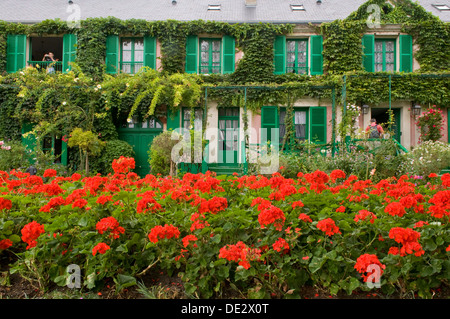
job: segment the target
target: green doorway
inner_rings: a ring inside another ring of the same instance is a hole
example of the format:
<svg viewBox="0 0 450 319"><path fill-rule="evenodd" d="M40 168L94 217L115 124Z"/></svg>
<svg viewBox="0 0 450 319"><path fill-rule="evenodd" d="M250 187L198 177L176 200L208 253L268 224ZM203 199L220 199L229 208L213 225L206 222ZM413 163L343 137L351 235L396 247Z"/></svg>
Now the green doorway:
<svg viewBox="0 0 450 319"><path fill-rule="evenodd" d="M153 117L144 121L138 121L135 119L123 125L118 131L119 135L119 139L123 140L132 145L135 153L135 168L134 172L141 177L145 177L150 171L149 156L148 152L151 146L153 139L158 135L163 132L163 127L161 123Z"/></svg>
<svg viewBox="0 0 450 319"><path fill-rule="evenodd" d="M238 166L239 140L239 124L240 120L239 113L240 109L237 107L231 107L229 108L219 108L218 115L218 134L219 132L218 141L218 164L224 166Z"/></svg>
<svg viewBox="0 0 450 319"><path fill-rule="evenodd" d="M401 144L401 134L402 136L401 127L401 108L391 108L394 117L394 121L389 129L388 121L389 123L389 108L371 108L371 118L376 119L377 123L381 125L384 131L390 130L393 135L391 136Z"/></svg>

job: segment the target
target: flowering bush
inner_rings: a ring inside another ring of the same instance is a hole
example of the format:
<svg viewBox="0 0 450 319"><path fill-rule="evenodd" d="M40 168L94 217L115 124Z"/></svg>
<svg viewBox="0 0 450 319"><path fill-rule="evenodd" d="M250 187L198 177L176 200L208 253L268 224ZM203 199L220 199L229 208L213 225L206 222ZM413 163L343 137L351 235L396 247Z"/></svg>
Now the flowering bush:
<svg viewBox="0 0 450 319"><path fill-rule="evenodd" d="M81 177L77 174L63 178L48 170L45 178L14 171L0 171L0 254L11 251L19 257L9 270L37 281L42 289L53 283L64 287L69 277L66 267L74 263L82 269L84 289L98 289L106 278L113 278L118 290L136 283L138 278L154 267L180 277L183 281L186 294L208 298L220 296L225 290L237 289L249 298L299 297L303 285L315 285L335 294L341 291L351 294L354 290L369 291L368 280L374 276L373 266L380 268L380 292L387 294L415 291L421 297L430 297L430 289L448 283L450 244L450 174L430 175L427 183L419 184L409 176L393 177L376 182L361 179L338 170L328 174L321 171L298 173L296 178L287 178L278 173L268 176L231 176L221 180L212 174L186 174L181 178L150 176L139 178L128 170L134 165L130 159L124 158L115 164L115 173L104 176Z"/></svg>
<svg viewBox="0 0 450 319"><path fill-rule="evenodd" d="M450 144L439 141L425 141L415 147L409 152L403 155L403 159L398 171L402 174L412 175L417 176L418 179L422 179L433 173L438 173L449 166L450 160Z"/></svg>
<svg viewBox="0 0 450 319"><path fill-rule="evenodd" d="M416 124L420 130L421 134L418 140L422 142L431 141L435 141L439 140L442 136L443 124L443 111L435 108L437 107L434 104L433 108L428 109L428 111L424 112L417 120Z"/></svg>

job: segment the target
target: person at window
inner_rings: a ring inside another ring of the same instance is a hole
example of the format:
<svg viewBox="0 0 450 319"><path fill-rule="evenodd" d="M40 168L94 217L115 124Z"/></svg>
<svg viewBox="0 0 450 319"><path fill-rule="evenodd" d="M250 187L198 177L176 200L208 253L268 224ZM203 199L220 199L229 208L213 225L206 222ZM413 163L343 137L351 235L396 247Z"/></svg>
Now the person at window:
<svg viewBox="0 0 450 319"><path fill-rule="evenodd" d="M50 53L45 54L42 60L42 61L49 62L49 63L46 63L47 67L47 73L51 74L55 72L54 63L50 63L53 62L59 61L57 60L59 59L54 59L54 55L52 52L48 52Z"/></svg>
<svg viewBox="0 0 450 319"><path fill-rule="evenodd" d="M375 118L371 119L371 123L367 126L366 131L367 132L369 133L369 138L381 138L383 133L384 133L383 129L380 124L379 126L377 123Z"/></svg>

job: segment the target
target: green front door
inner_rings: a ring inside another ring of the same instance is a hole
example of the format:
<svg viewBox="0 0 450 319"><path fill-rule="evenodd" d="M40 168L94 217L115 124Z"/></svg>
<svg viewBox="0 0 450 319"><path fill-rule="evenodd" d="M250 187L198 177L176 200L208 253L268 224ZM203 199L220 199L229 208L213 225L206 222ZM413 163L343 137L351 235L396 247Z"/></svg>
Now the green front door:
<svg viewBox="0 0 450 319"><path fill-rule="evenodd" d="M218 163L224 166L238 166L239 138L239 108L232 107L234 108L219 108L219 124L218 151Z"/></svg>
<svg viewBox="0 0 450 319"><path fill-rule="evenodd" d="M140 176L143 177L150 173L149 156L148 152L151 146L153 139L158 135L163 132L163 128L160 122L153 118L143 122L139 122L135 121L128 123L123 127L119 129L119 138L127 142L133 147L135 154L135 168L134 172Z"/></svg>

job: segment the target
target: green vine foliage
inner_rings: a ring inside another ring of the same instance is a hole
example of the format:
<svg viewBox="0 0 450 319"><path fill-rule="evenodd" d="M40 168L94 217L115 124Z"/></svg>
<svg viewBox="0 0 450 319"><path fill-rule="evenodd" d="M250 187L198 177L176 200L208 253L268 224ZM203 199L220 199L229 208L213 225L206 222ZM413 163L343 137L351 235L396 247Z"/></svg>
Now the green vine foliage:
<svg viewBox="0 0 450 319"><path fill-rule="evenodd" d="M273 60L273 41L276 35L288 34L294 31L294 24L233 24L209 21L148 21L135 19L121 20L113 17L103 18L89 18L81 21L81 27L72 29L62 20L46 20L33 25L25 25L0 21L0 75L0 137L19 139L23 122L42 123L38 128L42 134L66 134L76 127L94 131L104 140L118 139L117 130L123 120L135 115L142 118L149 116L166 117L168 109L177 109L181 107L204 107L204 90L208 87L208 100L216 100L221 107L241 106L256 112L264 105L289 105L289 98L310 97L320 99L331 99L333 88L338 102L342 100L343 75L347 76L345 101L357 105L361 103L378 104L390 100L413 100L419 103L441 106L450 105L448 78L442 76L450 70L449 26L410 0L385 1L381 0L369 0L346 19L322 24L311 29L324 36L324 75L309 76L292 74L274 75ZM392 77L392 89L389 97L388 73L377 73L377 78L363 70L361 39L367 29L366 22L369 15L367 8L371 3L381 6L381 24L401 24L403 32L411 34L420 49L414 54L421 67L420 71ZM72 33L77 35L77 58L71 72L63 74L46 74L31 68L15 74L6 74L6 34L42 35ZM236 48L244 53L233 74L200 75L184 74L186 36L193 34L228 35L236 38ZM161 44L161 58L162 72L145 70L133 76L123 74L111 75L105 74L106 37L111 34L137 36L155 36ZM234 89L221 90L213 88L233 85ZM432 72L438 76L419 77ZM244 89L245 85L260 87Z"/></svg>

